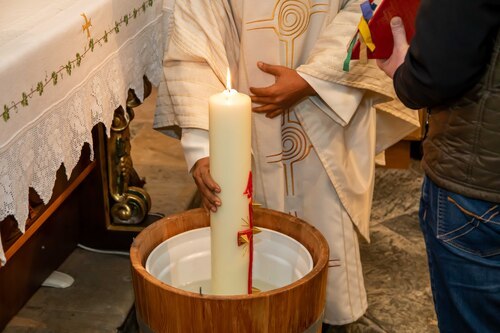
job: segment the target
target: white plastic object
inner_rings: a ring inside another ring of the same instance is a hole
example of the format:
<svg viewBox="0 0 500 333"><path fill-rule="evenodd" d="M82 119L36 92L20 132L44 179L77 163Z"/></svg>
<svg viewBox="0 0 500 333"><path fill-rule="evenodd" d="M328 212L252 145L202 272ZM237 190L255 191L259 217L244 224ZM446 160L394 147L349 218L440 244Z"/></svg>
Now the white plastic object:
<svg viewBox="0 0 500 333"><path fill-rule="evenodd" d="M53 271L49 277L42 283L42 286L48 287L59 288L66 288L72 285L74 281L74 278L69 275L68 274L57 271Z"/></svg>
<svg viewBox="0 0 500 333"><path fill-rule="evenodd" d="M150 274L161 281L174 287L194 292L198 292L201 287L204 294L210 294L211 261L210 240L210 227L205 227L184 232L164 241L155 248L148 257L145 267ZM264 291L282 287L298 280L313 269L313 261L311 255L303 245L294 239L284 234L268 229L260 228L262 232L254 235L254 249L253 278L254 286Z"/></svg>

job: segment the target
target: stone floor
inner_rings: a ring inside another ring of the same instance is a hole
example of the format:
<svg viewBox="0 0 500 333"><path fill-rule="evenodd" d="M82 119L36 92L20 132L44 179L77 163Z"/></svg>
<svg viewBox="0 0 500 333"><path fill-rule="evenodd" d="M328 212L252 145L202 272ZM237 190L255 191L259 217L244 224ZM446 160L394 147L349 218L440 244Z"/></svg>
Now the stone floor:
<svg viewBox="0 0 500 333"><path fill-rule="evenodd" d="M371 244L361 244L361 253L369 306L366 315L355 323L344 327L325 327L325 333L433 333L437 331L430 290L424 244L418 225L418 196L422 174L418 162L413 162L410 168L405 170L377 169L374 202L372 214ZM102 253L76 248L59 269L75 278L74 285L65 289L42 287L37 292L5 329L3 333L132 333L137 331L133 321L125 321L133 305L133 290L130 278L129 260L125 253ZM179 142L151 130L151 119L155 96L153 94L144 105L136 109L133 130L132 152L135 168L141 176L146 177L146 187L153 199L152 212L168 215L186 209L195 190L191 177L187 173Z"/></svg>
<svg viewBox="0 0 500 333"><path fill-rule="evenodd" d="M371 244L361 243L361 256L369 304L367 312L358 322L343 328L331 328L325 332L332 333L430 333L438 332L432 301L424 243L418 223L418 198L422 174L418 162L414 161L409 169L401 170L377 168L373 208L372 213Z"/></svg>

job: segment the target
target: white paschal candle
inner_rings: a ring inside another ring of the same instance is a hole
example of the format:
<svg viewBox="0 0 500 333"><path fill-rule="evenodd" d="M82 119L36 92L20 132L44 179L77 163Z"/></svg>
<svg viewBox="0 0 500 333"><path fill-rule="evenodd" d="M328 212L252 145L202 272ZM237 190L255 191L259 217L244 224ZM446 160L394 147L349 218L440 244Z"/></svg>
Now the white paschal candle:
<svg viewBox="0 0 500 333"><path fill-rule="evenodd" d="M227 90L211 96L209 102L210 174L219 185L222 190L218 195L222 203L215 213L211 212L210 220L211 232L211 294L226 295L247 294L250 253L249 246L238 246L238 231L248 229L249 209L249 200L245 192L251 167L251 100L249 96L231 89L229 71L228 73Z"/></svg>

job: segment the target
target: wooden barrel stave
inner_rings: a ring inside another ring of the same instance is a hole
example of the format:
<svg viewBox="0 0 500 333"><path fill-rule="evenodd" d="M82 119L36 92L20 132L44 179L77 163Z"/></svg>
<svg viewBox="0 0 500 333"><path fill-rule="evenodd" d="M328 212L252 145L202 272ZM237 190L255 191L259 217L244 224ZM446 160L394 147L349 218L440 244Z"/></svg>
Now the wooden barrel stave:
<svg viewBox="0 0 500 333"><path fill-rule="evenodd" d="M211 332L218 333L281 333L304 332L322 316L325 302L328 255L328 246L326 241L316 228L293 216L264 208L255 208L254 213L255 225L277 231L294 238L306 247L312 256L314 265L312 271L298 281L284 287L253 295L237 295L231 296L201 295L182 290L163 283L149 274L144 267L147 258L153 249L165 240L186 231L209 226L209 216L201 209L191 210L165 218L146 228L134 241L131 248L132 277L136 299L136 311L139 318L152 332L165 333ZM321 332L321 324L317 330Z"/></svg>

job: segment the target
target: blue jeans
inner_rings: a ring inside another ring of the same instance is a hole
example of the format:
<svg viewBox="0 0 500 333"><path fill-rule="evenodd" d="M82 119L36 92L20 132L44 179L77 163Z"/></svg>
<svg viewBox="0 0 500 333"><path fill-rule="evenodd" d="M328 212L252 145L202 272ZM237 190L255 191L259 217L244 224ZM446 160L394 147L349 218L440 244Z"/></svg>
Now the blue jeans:
<svg viewBox="0 0 500 333"><path fill-rule="evenodd" d="M422 188L419 216L421 227L426 244L433 296L440 332L445 333L496 333L500 332L500 204L470 198L446 190L437 186L426 176Z"/></svg>

